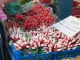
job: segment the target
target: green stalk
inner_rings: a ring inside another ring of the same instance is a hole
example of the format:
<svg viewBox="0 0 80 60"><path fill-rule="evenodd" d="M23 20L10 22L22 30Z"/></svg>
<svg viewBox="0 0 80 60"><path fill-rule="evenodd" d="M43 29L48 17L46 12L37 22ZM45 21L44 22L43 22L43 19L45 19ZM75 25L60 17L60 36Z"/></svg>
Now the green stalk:
<svg viewBox="0 0 80 60"><path fill-rule="evenodd" d="M42 48L40 46L38 49L38 54L41 54L42 52Z"/></svg>

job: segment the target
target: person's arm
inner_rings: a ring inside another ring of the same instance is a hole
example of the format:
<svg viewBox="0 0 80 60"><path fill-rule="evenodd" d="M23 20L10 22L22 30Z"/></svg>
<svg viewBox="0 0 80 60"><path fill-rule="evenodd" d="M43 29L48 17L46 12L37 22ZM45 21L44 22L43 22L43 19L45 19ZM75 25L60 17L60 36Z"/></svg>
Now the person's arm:
<svg viewBox="0 0 80 60"><path fill-rule="evenodd" d="M0 4L7 4L15 1L16 0L0 0Z"/></svg>

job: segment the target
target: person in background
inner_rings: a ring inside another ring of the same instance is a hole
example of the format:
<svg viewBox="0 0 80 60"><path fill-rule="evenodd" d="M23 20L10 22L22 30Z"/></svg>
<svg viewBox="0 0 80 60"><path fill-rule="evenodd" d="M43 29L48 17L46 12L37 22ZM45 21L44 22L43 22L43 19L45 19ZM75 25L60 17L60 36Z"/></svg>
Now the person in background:
<svg viewBox="0 0 80 60"><path fill-rule="evenodd" d="M64 19L72 14L73 2L73 0L54 0L54 2L55 12L59 19L59 21L63 20Z"/></svg>
<svg viewBox="0 0 80 60"><path fill-rule="evenodd" d="M7 18L6 14L3 12L4 3L5 4L7 4L16 0L0 0L0 20L6 20Z"/></svg>
<svg viewBox="0 0 80 60"><path fill-rule="evenodd" d="M5 42L6 38L5 40L5 35L3 25L4 24L6 19L7 19L7 15L5 14L3 10L4 6L3 5L10 3L16 0L0 0L0 60L7 60L6 57L6 47Z"/></svg>

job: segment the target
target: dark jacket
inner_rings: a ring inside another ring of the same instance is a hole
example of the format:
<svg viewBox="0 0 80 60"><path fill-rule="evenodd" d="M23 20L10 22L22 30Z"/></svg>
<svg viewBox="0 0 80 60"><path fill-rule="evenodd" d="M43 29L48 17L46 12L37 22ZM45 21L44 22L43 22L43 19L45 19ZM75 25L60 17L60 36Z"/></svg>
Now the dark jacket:
<svg viewBox="0 0 80 60"><path fill-rule="evenodd" d="M54 3L56 14L60 20L61 20L67 17L72 14L73 1L74 0L54 0Z"/></svg>
<svg viewBox="0 0 80 60"><path fill-rule="evenodd" d="M5 56L6 58L6 50L5 41L5 37L3 27L2 23L0 21L0 60L6 60Z"/></svg>

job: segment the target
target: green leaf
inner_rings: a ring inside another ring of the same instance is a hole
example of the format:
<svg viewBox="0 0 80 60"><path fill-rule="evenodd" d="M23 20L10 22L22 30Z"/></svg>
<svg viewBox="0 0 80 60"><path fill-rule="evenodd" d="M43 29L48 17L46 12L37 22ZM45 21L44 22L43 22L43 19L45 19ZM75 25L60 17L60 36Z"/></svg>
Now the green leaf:
<svg viewBox="0 0 80 60"><path fill-rule="evenodd" d="M31 50L31 53L34 54L38 54L38 48Z"/></svg>
<svg viewBox="0 0 80 60"><path fill-rule="evenodd" d="M30 11L30 10L35 4L35 3L31 1L28 3L23 4L25 5L21 5L23 13Z"/></svg>
<svg viewBox="0 0 80 60"><path fill-rule="evenodd" d="M40 54L47 53L41 48L43 47L39 47L33 50L31 50L31 53L34 54Z"/></svg>
<svg viewBox="0 0 80 60"><path fill-rule="evenodd" d="M9 43L10 47L12 45L13 41L14 40L10 40Z"/></svg>
<svg viewBox="0 0 80 60"><path fill-rule="evenodd" d="M26 40L30 40L31 38L31 34L29 33L25 33L26 39Z"/></svg>
<svg viewBox="0 0 80 60"><path fill-rule="evenodd" d="M17 0L21 3L19 4L24 4L29 2L31 0Z"/></svg>
<svg viewBox="0 0 80 60"><path fill-rule="evenodd" d="M80 48L80 45L78 45L77 48Z"/></svg>
<svg viewBox="0 0 80 60"><path fill-rule="evenodd" d="M46 53L43 49L43 47L39 47L38 50L38 54L41 54Z"/></svg>

